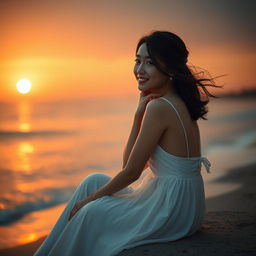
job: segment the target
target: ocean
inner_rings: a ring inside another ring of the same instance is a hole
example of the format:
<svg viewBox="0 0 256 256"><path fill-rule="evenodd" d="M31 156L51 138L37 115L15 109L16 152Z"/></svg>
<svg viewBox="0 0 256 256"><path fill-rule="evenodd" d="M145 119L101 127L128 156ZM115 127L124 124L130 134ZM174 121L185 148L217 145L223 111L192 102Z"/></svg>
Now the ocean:
<svg viewBox="0 0 256 256"><path fill-rule="evenodd" d="M16 103L0 102L0 222L0 249L30 242L48 234L71 195L82 180L88 175L95 172L105 173L113 177L121 169L123 150L127 142L138 100L137 96L111 97L91 99L44 102L36 102L23 101ZM207 121L202 120L198 121L201 133L202 155L207 157L212 164L210 175L203 169L202 173L205 183L205 190L207 198L239 189L240 184L227 183L221 184L213 181L233 168L256 162L256 110L255 97L236 97L224 98L210 100Z"/></svg>

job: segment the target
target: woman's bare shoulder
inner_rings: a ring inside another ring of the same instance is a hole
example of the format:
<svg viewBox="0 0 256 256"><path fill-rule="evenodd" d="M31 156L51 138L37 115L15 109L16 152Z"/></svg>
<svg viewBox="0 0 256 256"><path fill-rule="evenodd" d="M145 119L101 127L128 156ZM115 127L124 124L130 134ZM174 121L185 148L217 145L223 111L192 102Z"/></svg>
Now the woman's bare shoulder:
<svg viewBox="0 0 256 256"><path fill-rule="evenodd" d="M160 97L158 98L152 99L147 105L153 108L161 110L162 108L162 110L168 107L168 103L166 102L165 101L165 100Z"/></svg>
<svg viewBox="0 0 256 256"><path fill-rule="evenodd" d="M148 107L153 110L158 111L158 113L166 116L167 114L168 116L168 118L175 117L176 114L174 108L167 102L163 99L161 98L157 98L152 100L148 103Z"/></svg>

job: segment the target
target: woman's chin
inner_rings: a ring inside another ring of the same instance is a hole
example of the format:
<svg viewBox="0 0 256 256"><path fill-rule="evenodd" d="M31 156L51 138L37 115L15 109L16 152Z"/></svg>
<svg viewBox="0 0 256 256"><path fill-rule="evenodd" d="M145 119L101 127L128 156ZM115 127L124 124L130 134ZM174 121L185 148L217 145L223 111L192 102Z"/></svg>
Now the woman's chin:
<svg viewBox="0 0 256 256"><path fill-rule="evenodd" d="M138 88L140 91L148 91L149 89L147 86L140 84L139 83Z"/></svg>

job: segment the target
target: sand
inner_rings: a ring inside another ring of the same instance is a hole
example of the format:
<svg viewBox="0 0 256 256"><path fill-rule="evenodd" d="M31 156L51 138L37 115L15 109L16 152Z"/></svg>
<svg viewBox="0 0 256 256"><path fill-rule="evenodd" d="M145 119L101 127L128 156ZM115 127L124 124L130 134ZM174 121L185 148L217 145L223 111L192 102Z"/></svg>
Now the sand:
<svg viewBox="0 0 256 256"><path fill-rule="evenodd" d="M256 255L256 177L256 164L250 165L230 170L227 175L215 182L233 182L242 184L240 189L223 195L207 199L207 213L202 227L192 236L173 242L152 244L141 246L121 252L116 256L180 256L205 255L209 256L216 255L222 256L231 255L247 256ZM32 243L7 249L0 250L0 255L5 256L24 255L29 256L33 254L45 238L42 238Z"/></svg>

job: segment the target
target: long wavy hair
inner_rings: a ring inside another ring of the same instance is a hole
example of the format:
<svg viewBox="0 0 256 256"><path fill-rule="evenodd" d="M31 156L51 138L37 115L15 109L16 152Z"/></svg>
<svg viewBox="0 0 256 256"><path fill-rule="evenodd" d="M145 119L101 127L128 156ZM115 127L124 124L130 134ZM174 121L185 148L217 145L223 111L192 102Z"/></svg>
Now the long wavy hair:
<svg viewBox="0 0 256 256"><path fill-rule="evenodd" d="M208 112L207 104L209 103L209 97L219 98L211 94L206 88L208 86L221 88L224 86L219 86L215 84L214 78L212 78L206 70L198 72L194 66L188 67L187 62L189 52L181 38L173 33L166 31L155 31L150 34L141 38L138 43L136 49L136 54L141 44L146 43L149 55L153 63L159 71L171 77L176 91L184 102L193 120L198 120L199 118L207 120L205 116ZM208 75L204 76L206 72ZM196 71L192 71L193 68ZM207 98L204 101L203 98Z"/></svg>

